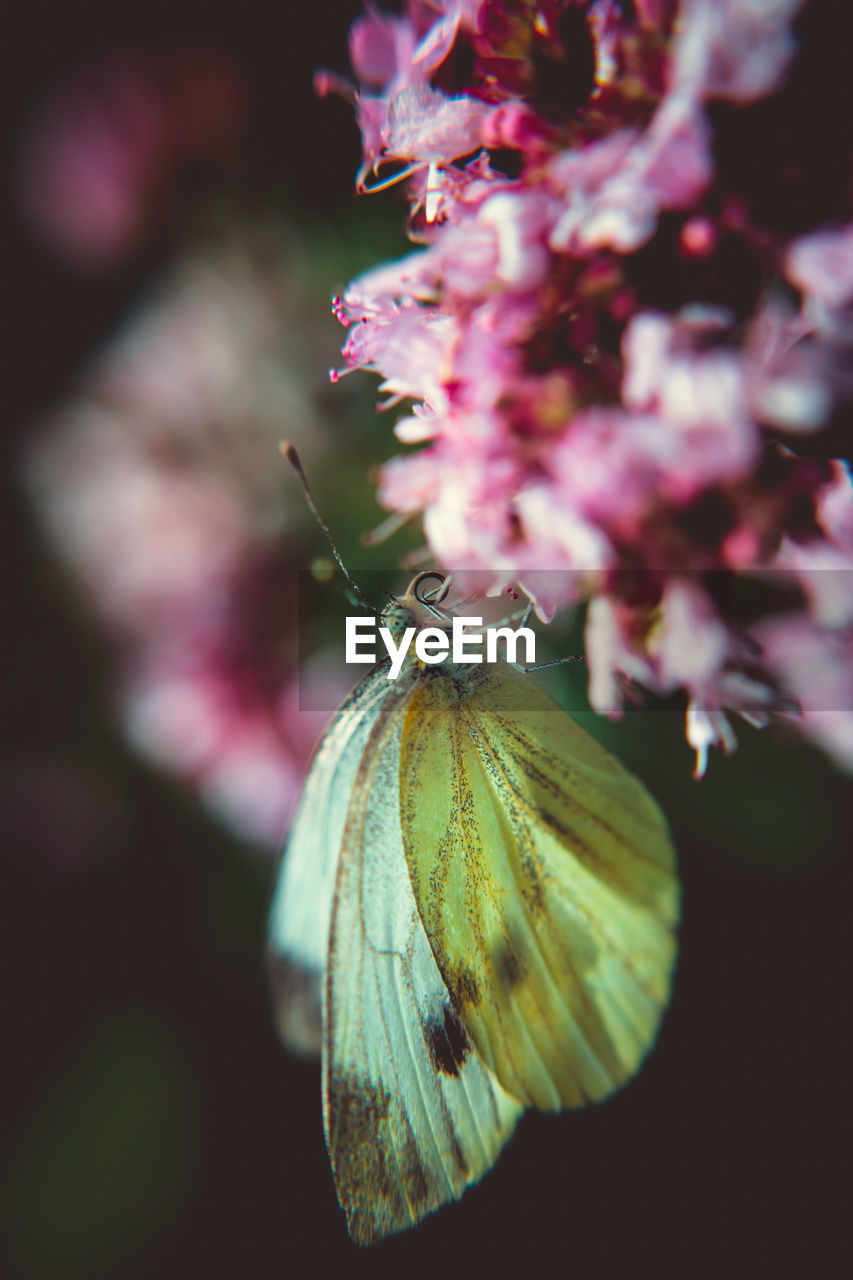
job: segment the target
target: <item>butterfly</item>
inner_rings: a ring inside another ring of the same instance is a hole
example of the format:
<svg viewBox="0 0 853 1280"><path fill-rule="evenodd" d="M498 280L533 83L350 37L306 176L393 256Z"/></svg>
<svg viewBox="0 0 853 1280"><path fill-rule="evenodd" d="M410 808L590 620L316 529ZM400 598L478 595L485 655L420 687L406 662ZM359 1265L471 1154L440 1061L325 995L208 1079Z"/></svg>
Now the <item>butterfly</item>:
<svg viewBox="0 0 853 1280"><path fill-rule="evenodd" d="M604 1100L636 1074L655 1041L673 980L680 897L675 855L665 819L647 790L513 664L425 664L411 653L395 681L388 680L388 659L371 669L336 713L314 756L281 865L269 920L269 947L278 1025L285 1043L300 1052L321 1052L325 1135L338 1195L353 1240L364 1245L409 1227L474 1184L493 1165L526 1107L556 1111ZM426 572L381 614L394 636L411 626L451 627L452 616Z"/></svg>

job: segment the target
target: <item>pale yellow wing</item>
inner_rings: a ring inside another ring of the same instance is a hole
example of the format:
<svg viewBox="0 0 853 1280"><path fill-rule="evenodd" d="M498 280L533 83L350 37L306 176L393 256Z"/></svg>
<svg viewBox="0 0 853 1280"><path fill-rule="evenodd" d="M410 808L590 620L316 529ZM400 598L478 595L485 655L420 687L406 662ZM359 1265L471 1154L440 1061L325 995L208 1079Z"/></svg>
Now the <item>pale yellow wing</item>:
<svg viewBox="0 0 853 1280"><path fill-rule="evenodd" d="M326 1135L338 1194L353 1238L363 1244L412 1225L445 1202L458 1197L493 1164L523 1108L506 1093L482 1061L463 1028L438 969L417 912L403 850L399 810L399 747L403 713L397 705L381 717L364 752L346 821L334 899L328 973L323 1074Z"/></svg>
<svg viewBox="0 0 853 1280"><path fill-rule="evenodd" d="M467 1032L503 1087L525 1103L550 1110L604 1098L634 1075L654 1042L669 995L675 960L679 897L675 855L664 817L646 789L519 671L503 664L491 670L454 668L427 672L409 702L401 745L400 786L403 839L417 905L440 971Z"/></svg>

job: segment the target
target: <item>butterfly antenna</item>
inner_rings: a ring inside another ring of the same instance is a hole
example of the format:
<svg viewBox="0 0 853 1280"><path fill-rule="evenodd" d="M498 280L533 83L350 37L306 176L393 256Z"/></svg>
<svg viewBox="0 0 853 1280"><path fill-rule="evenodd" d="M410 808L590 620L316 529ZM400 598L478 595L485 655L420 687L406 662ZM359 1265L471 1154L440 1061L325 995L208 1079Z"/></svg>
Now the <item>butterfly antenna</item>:
<svg viewBox="0 0 853 1280"><path fill-rule="evenodd" d="M300 482L307 505L314 516L326 539L334 559L353 593L364 606L377 615L381 612L369 601L350 575L336 547L330 532L319 512L311 494L298 454L294 446L288 442L281 442L278 450L294 469Z"/></svg>

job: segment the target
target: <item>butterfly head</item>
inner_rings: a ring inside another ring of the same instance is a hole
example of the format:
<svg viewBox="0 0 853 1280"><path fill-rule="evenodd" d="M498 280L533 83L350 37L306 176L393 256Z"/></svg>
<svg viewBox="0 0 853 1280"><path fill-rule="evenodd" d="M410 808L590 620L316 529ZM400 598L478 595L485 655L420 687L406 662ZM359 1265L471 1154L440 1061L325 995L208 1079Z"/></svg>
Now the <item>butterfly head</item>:
<svg viewBox="0 0 853 1280"><path fill-rule="evenodd" d="M402 637L407 627L450 627L453 615L441 606L449 591L450 579L434 571L425 571L413 579L404 595L396 598L382 611L381 620L395 638Z"/></svg>

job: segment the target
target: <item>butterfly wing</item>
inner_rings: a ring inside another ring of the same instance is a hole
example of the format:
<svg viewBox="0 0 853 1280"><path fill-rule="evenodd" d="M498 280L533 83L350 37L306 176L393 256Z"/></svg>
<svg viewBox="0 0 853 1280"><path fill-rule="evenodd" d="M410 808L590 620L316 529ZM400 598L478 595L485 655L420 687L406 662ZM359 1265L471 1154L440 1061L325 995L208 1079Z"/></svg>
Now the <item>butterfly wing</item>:
<svg viewBox="0 0 853 1280"><path fill-rule="evenodd" d="M399 760L404 690L401 686L375 726L360 767L346 821L334 900L329 959L323 1077L326 1136L338 1192L352 1237L361 1244L409 1227L477 1181L494 1162L523 1108L504 1091L482 1061L462 1027L432 953L417 911L403 850L399 801Z"/></svg>
<svg viewBox="0 0 853 1280"><path fill-rule="evenodd" d="M298 1052L319 1054L322 1046L322 1008L333 894L347 809L364 749L380 708L389 691L386 662L371 670L342 704L316 750L282 860L268 920L268 946L269 970L279 1031L288 1047Z"/></svg>
<svg viewBox="0 0 853 1280"><path fill-rule="evenodd" d="M644 787L519 671L503 664L487 674L454 668L421 681L408 705L401 745L400 776L403 839L418 910L446 985L468 1035L504 1088L529 1104L550 1110L602 1099L632 1076L654 1043L675 965L679 893L674 853L664 817Z"/></svg>

